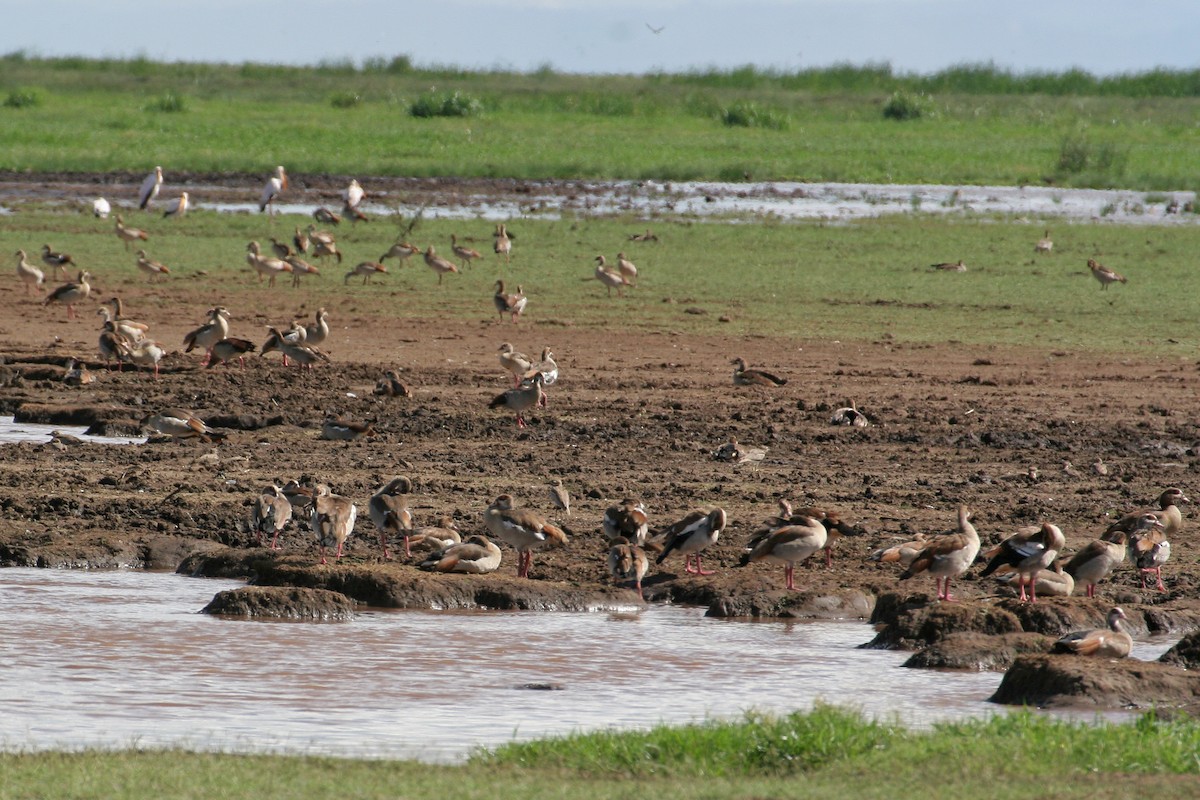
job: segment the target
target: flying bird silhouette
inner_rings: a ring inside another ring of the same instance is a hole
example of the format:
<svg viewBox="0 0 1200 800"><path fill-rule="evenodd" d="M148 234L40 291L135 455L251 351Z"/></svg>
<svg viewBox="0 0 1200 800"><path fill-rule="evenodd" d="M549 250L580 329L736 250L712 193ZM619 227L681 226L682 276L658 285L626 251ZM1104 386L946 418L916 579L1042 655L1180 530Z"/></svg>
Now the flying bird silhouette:
<svg viewBox="0 0 1200 800"><path fill-rule="evenodd" d="M649 23L645 23L647 28L654 34L660 34L665 28L665 26L653 27Z"/></svg>

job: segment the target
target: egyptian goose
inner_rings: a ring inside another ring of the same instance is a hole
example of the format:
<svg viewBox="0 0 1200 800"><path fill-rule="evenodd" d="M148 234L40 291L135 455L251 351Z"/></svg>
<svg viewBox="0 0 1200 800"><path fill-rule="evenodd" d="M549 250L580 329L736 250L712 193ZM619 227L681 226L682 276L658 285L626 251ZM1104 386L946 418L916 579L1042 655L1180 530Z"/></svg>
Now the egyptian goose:
<svg viewBox="0 0 1200 800"><path fill-rule="evenodd" d="M384 558L391 559L388 547L389 536L402 535L404 542L405 556L411 556L410 537L413 531L413 516L406 497L413 489L412 481L406 475L394 478L376 492L370 499L368 506L370 518L378 530Z"/></svg>
<svg viewBox="0 0 1200 800"><path fill-rule="evenodd" d="M512 303L515 302L516 296L507 294L505 290L505 285L503 280L497 280L495 283L495 291L493 297L495 307L499 314L500 322L503 322L503 318L506 313L512 315L512 320L515 324L517 313L512 307Z"/></svg>
<svg viewBox="0 0 1200 800"><path fill-rule="evenodd" d="M1161 572L1162 566L1169 560L1171 553L1171 546L1164 529L1152 528L1132 534L1127 541L1127 551L1130 562L1140 571L1142 588L1146 588L1146 575L1152 572L1156 578L1156 588L1161 592L1167 591L1162 579Z"/></svg>
<svg viewBox="0 0 1200 800"><path fill-rule="evenodd" d="M342 194L342 198L346 206L351 209L356 209L365 197L365 191L356 179L351 179L349 184Z"/></svg>
<svg viewBox="0 0 1200 800"><path fill-rule="evenodd" d="M75 267L79 267L73 260L72 256L64 252L53 251L49 244L44 244L41 249L41 261L48 267L52 269L58 269L64 279L69 279L69 274L66 268L68 264Z"/></svg>
<svg viewBox="0 0 1200 800"><path fill-rule="evenodd" d="M92 212L94 217L102 219L107 219L111 211L111 204L104 197L98 197L93 200L92 205Z"/></svg>
<svg viewBox="0 0 1200 800"><path fill-rule="evenodd" d="M352 223L357 224L358 221L366 222L370 221L368 217L362 210L357 207L352 207L344 202L341 211L342 217L351 220Z"/></svg>
<svg viewBox="0 0 1200 800"><path fill-rule="evenodd" d="M1048 230L1046 230L1043 237L1035 244L1034 251L1036 253L1051 253L1053 248L1053 243Z"/></svg>
<svg viewBox="0 0 1200 800"><path fill-rule="evenodd" d="M271 248L276 257L284 261L294 254L292 247L285 242L281 242L271 236Z"/></svg>
<svg viewBox="0 0 1200 800"><path fill-rule="evenodd" d="M115 232L117 236L124 244L126 250L128 253L130 243L136 241L148 241L148 234L144 231L137 228L125 226L121 215L117 214L115 218Z"/></svg>
<svg viewBox="0 0 1200 800"><path fill-rule="evenodd" d="M1126 514L1110 525L1100 537L1106 539L1118 530L1130 534L1139 529L1144 515L1148 513L1154 514L1163 526L1165 537L1174 538L1182 528L1183 520L1179 505L1190 503L1189 499L1180 488L1170 487L1163 491L1157 499L1157 508L1137 510Z"/></svg>
<svg viewBox="0 0 1200 800"><path fill-rule="evenodd" d="M973 563L980 549L980 541L977 531L970 521L971 516L964 504L958 507L958 532L933 537L900 576L900 580L906 580L916 575L926 572L934 576L938 599L950 602L954 600L950 588L951 580L965 573Z"/></svg>
<svg viewBox="0 0 1200 800"><path fill-rule="evenodd" d="M140 249L137 252L137 268L146 274L152 281L158 278L163 278L169 275L170 271L166 265L148 258L144 250Z"/></svg>
<svg viewBox="0 0 1200 800"><path fill-rule="evenodd" d="M620 275L624 277L629 286L636 286L638 271L636 265L626 257L625 252L619 252L617 258L617 265Z"/></svg>
<svg viewBox="0 0 1200 800"><path fill-rule="evenodd" d="M327 208L323 207L319 207L313 211L313 216L316 221L322 224L335 225L339 225L341 221L341 217Z"/></svg>
<svg viewBox="0 0 1200 800"><path fill-rule="evenodd" d="M206 367L211 368L236 358L243 369L245 368L245 356L256 351L256 345L249 340L233 337L228 337L215 342L210 349L210 356Z"/></svg>
<svg viewBox="0 0 1200 800"><path fill-rule="evenodd" d="M570 496L568 491L563 485L561 478L553 478L548 489L548 493L551 504L557 509L565 512L568 517L571 514L570 505Z"/></svg>
<svg viewBox="0 0 1200 800"><path fill-rule="evenodd" d="M660 564L673 552L678 551L685 556L685 572L700 575L710 575L714 572L702 570L700 551L716 543L721 532L727 524L727 516L724 509L717 507L696 510L656 534L654 539L662 544L662 549L655 562ZM695 567L690 566L693 555L695 559Z"/></svg>
<svg viewBox="0 0 1200 800"><path fill-rule="evenodd" d="M897 563L906 569L912 562L924 549L928 543L927 537L922 533L917 533L914 539L888 546L879 548L870 554L869 560L879 563Z"/></svg>
<svg viewBox="0 0 1200 800"><path fill-rule="evenodd" d="M265 183L259 199L260 212L268 211L269 215L274 213L274 203L280 194L288 188L288 179L284 166L277 166L274 173Z"/></svg>
<svg viewBox="0 0 1200 800"><path fill-rule="evenodd" d="M1107 615L1107 629L1084 630L1070 633L1057 640L1051 649L1050 653L1065 653L1106 658L1124 658L1130 655L1132 647L1132 636L1122 627L1122 621L1127 621L1127 616L1120 607L1113 607Z"/></svg>
<svg viewBox="0 0 1200 800"><path fill-rule="evenodd" d="M315 346L323 344L328 337L330 331L327 312L324 307L320 307L315 313L315 317L314 322L310 323L305 326L305 344L309 346Z"/></svg>
<svg viewBox="0 0 1200 800"><path fill-rule="evenodd" d="M226 439L226 434L213 430L200 418L190 411L179 408L168 408L147 417L142 421L143 427L148 427L161 434L169 436L177 440L196 438L204 442Z"/></svg>
<svg viewBox="0 0 1200 800"><path fill-rule="evenodd" d="M183 340L185 347L185 352L189 352L198 347L204 348L206 354L202 365L207 364L211 357L211 348L219 341L228 336L230 315L227 309L222 306L217 306L208 310L209 321L186 334Z"/></svg>
<svg viewBox="0 0 1200 800"><path fill-rule="evenodd" d="M269 337L260 350L260 357L274 350L279 350L284 358L285 366L294 361L299 368L311 370L314 364L319 361L329 363L329 357L318 349L289 341L286 335L281 333L275 327L268 327Z"/></svg>
<svg viewBox="0 0 1200 800"><path fill-rule="evenodd" d="M128 338L137 340L144 337L149 329L149 325L132 319L125 315L123 302L120 296L114 296L108 301L112 308L112 319L116 323L120 332Z"/></svg>
<svg viewBox="0 0 1200 800"><path fill-rule="evenodd" d="M1072 576L1064 571L1062 558L1057 558L1051 566L1038 572L1033 582L1033 588L1039 596L1067 597L1073 594L1075 584ZM1011 584L1019 579L1016 573L1011 572L996 576L996 580L1002 583Z"/></svg>
<svg viewBox="0 0 1200 800"><path fill-rule="evenodd" d="M544 347L539 360L531 366L525 377L531 377L533 372L539 372L543 377L545 386L553 385L557 381L558 375L558 366L549 347Z"/></svg>
<svg viewBox="0 0 1200 800"><path fill-rule="evenodd" d="M284 260L291 267L292 279L292 287L295 288L300 285L301 278L307 275L320 275L319 269L301 258L297 255L293 255Z"/></svg>
<svg viewBox="0 0 1200 800"><path fill-rule="evenodd" d="M466 268L471 265L472 260L483 258L483 255L478 251L467 246L458 244L456 235L451 233L452 251L457 257L463 260L463 267Z"/></svg>
<svg viewBox="0 0 1200 800"><path fill-rule="evenodd" d="M14 254L17 256L16 273L25 286L26 294L29 295L31 286L37 293L43 293L44 275L42 270L33 265L29 264L26 260L26 252L23 250L19 250Z"/></svg>
<svg viewBox="0 0 1200 800"><path fill-rule="evenodd" d="M367 285L376 274L387 274L386 266L377 262L366 261L358 263L351 271L346 273L344 280L344 284L348 284L349 280L354 277L359 276L363 278L362 285Z"/></svg>
<svg viewBox="0 0 1200 800"><path fill-rule="evenodd" d="M290 521L293 512L292 505L279 486L271 483L255 501L251 513L251 527L255 534L257 544L262 546L264 534L270 534L271 538L269 546L272 551L278 549L277 540L280 533Z"/></svg>
<svg viewBox="0 0 1200 800"><path fill-rule="evenodd" d="M153 370L155 380L160 379L159 364L164 355L164 350L158 343L148 339L142 339L136 342L122 342L120 346L121 356L136 366L142 366Z"/></svg>
<svg viewBox="0 0 1200 800"><path fill-rule="evenodd" d="M733 384L739 386L762 386L773 387L782 386L787 383L787 379L779 377L769 372L759 369L748 369L744 358L738 357L729 362L734 365L733 378Z"/></svg>
<svg viewBox="0 0 1200 800"><path fill-rule="evenodd" d="M440 285L445 274L450 273L458 273L459 269L455 264L437 254L434 247L431 244L424 252L424 261L438 276L438 283Z"/></svg>
<svg viewBox="0 0 1200 800"><path fill-rule="evenodd" d="M138 195L138 205L139 209L145 210L149 204L159 194L163 180L162 166L156 166L151 174L147 176L141 185Z"/></svg>
<svg viewBox="0 0 1200 800"><path fill-rule="evenodd" d="M827 529L819 520L809 517L801 517L799 523L790 524L777 528L756 544L749 554L749 562L767 561L783 563L785 568L785 588L794 591L794 572L795 564L804 561L814 553L824 548L828 537Z"/></svg>
<svg viewBox="0 0 1200 800"><path fill-rule="evenodd" d="M310 525L316 537L320 550L321 564L327 564L326 548L336 546L335 559L341 559L345 542L352 533L357 513L357 507L349 498L332 493L330 487L324 484L318 484L315 491L310 519Z"/></svg>
<svg viewBox="0 0 1200 800"><path fill-rule="evenodd" d="M377 382L373 393L378 396L395 397L411 397L412 393L411 389L401 381L398 373L394 370L388 370Z"/></svg>
<svg viewBox="0 0 1200 800"><path fill-rule="evenodd" d="M302 231L298 226L294 228L294 234L292 239L292 243L297 254L307 254L310 247L310 241L307 233Z"/></svg>
<svg viewBox="0 0 1200 800"><path fill-rule="evenodd" d="M173 203L162 215L164 219L170 217L182 217L187 214L189 207L189 196L187 192L181 192L180 196Z"/></svg>
<svg viewBox="0 0 1200 800"><path fill-rule="evenodd" d="M408 538L409 543L412 548L421 548L430 549L436 552L443 550L461 542L461 534L454 519L444 515L435 526L424 526L414 529Z"/></svg>
<svg viewBox="0 0 1200 800"><path fill-rule="evenodd" d="M967 270L964 261L961 259L956 262L943 262L930 265L931 269L942 271L957 272L966 272Z"/></svg>
<svg viewBox="0 0 1200 800"><path fill-rule="evenodd" d="M282 492L292 506L294 512L302 512L311 507L315 493L314 489L303 485L295 479L291 479L282 488Z"/></svg>
<svg viewBox="0 0 1200 800"><path fill-rule="evenodd" d="M257 274L260 285L264 277L268 277L268 286L273 287L279 274L292 272L292 265L283 260L262 254L260 244L256 241L250 241L247 246L247 262Z"/></svg>
<svg viewBox="0 0 1200 800"><path fill-rule="evenodd" d="M826 568L832 568L832 549L837 540L844 535L855 536L861 533L858 529L842 520L839 511L816 507L806 507L794 511L790 502L784 498L778 501L780 509L779 515L767 521L765 528L751 539L747 546L751 551L761 540L770 536L774 531L786 526L807 524L807 520L814 519L821 523L826 531L826 540L822 548L825 553Z"/></svg>
<svg viewBox="0 0 1200 800"><path fill-rule="evenodd" d="M647 512L642 502L627 498L607 509L602 518L602 529L610 543L621 537L639 547L646 543L649 528Z"/></svg>
<svg viewBox="0 0 1200 800"><path fill-rule="evenodd" d="M501 563L502 553L498 546L484 536L475 535L460 543L451 545L420 564L421 569L450 573L483 574L494 572Z"/></svg>
<svg viewBox="0 0 1200 800"><path fill-rule="evenodd" d="M522 315L527 305L528 299L523 290L523 286L517 285L516 293L508 296L509 306L512 321L515 323L518 317Z"/></svg>
<svg viewBox="0 0 1200 800"><path fill-rule="evenodd" d="M43 306L56 302L62 303L66 306L68 319L77 317L74 305L89 297L91 288L89 283L90 273L85 270L80 272L78 280L61 285L48 295L43 302Z"/></svg>
<svg viewBox="0 0 1200 800"><path fill-rule="evenodd" d="M412 256L422 252L419 247L404 241L400 241L393 244L379 259L381 263L388 258L396 258L403 261Z"/></svg>
<svg viewBox="0 0 1200 800"><path fill-rule="evenodd" d="M632 581L639 598L644 601L642 586L642 581L649 568L649 561L643 548L623 537L617 537L611 543L608 555L608 570L614 581Z"/></svg>
<svg viewBox="0 0 1200 800"><path fill-rule="evenodd" d="M332 415L328 415L323 423L320 438L324 440L351 441L374 436L376 432L372 424L353 421Z"/></svg>
<svg viewBox="0 0 1200 800"><path fill-rule="evenodd" d="M1017 575L1016 580L1021 601L1037 602L1036 585L1036 576L1055 561L1058 554L1065 546L1065 537L1058 527L1048 522L1041 525L1023 528L983 554L990 560L978 577L987 577L1003 566L1011 568ZM1025 594L1029 587L1029 597Z"/></svg>
<svg viewBox="0 0 1200 800"><path fill-rule="evenodd" d="M623 287L629 285L627 280L618 272L613 271L607 267L604 255L598 255L594 258L597 263L594 272L594 277L605 285L609 296L611 297L612 289L616 287L618 296L619 297L623 296Z"/></svg>
<svg viewBox="0 0 1200 800"><path fill-rule="evenodd" d="M521 382L517 387L508 390L494 397L488 405L492 409L505 407L515 412L519 429L527 426L523 416L524 412L536 407L545 405L545 394L543 390L544 379L540 373L535 373L532 378Z"/></svg>
<svg viewBox="0 0 1200 800"><path fill-rule="evenodd" d="M96 378L84 364L81 364L72 358L69 361L66 367L63 378L63 383L69 386L79 387L91 384L95 382Z"/></svg>
<svg viewBox="0 0 1200 800"><path fill-rule="evenodd" d="M106 320L98 340L98 346L99 354L111 371L113 361L117 363L118 371L123 371L122 349L126 339L118 332L116 323L110 320Z"/></svg>
<svg viewBox="0 0 1200 800"><path fill-rule="evenodd" d="M506 225L502 223L498 225L493 235L494 239L493 248L495 254L504 256L506 263L510 263L510 257L512 246L512 241L507 231Z"/></svg>
<svg viewBox="0 0 1200 800"><path fill-rule="evenodd" d="M1106 290L1110 284L1116 282L1127 283L1127 278L1113 270L1100 264L1093 259L1088 259L1087 264L1092 274L1101 285L1103 290Z"/></svg>
<svg viewBox="0 0 1200 800"><path fill-rule="evenodd" d="M1077 585L1082 584L1086 587L1086 596L1090 598L1095 596L1095 585L1106 577L1125 559L1127 535L1124 531L1116 531L1109 540L1098 539L1091 542L1074 554L1065 566L1065 571L1072 576ZM1147 529L1160 524L1152 514L1146 514L1143 523Z"/></svg>
<svg viewBox="0 0 1200 800"><path fill-rule="evenodd" d="M514 386L519 385L521 379L530 375L533 367L531 359L523 353L516 351L511 343L503 342L498 349L498 356L500 365L512 374L514 379Z"/></svg>
<svg viewBox="0 0 1200 800"><path fill-rule="evenodd" d="M484 511L484 523L492 535L513 547L518 553L518 577L528 578L534 550L567 545L568 541L566 534L559 528L543 519L538 513L528 510L514 508L512 496L503 493Z"/></svg>

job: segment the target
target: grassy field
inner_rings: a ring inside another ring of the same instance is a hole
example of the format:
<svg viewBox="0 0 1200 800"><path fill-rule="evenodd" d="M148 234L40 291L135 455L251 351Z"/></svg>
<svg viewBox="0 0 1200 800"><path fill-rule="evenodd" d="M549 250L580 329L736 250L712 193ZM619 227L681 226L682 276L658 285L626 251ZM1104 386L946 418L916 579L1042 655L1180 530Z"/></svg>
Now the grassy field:
<svg viewBox="0 0 1200 800"><path fill-rule="evenodd" d="M1060 722L1024 712L977 722L946 724L919 735L838 709L819 707L806 714L631 733L598 733L509 746L478 754L464 765L452 766L390 761L348 761L317 757L242 756L161 751L0 754L0 800L91 798L138 800L142 798L323 798L327 797L578 798L840 798L953 797L1006 799L1035 797L1117 799L1137 794L1179 796L1195 788L1200 765L1200 727L1186 722L1157 722L1148 716L1132 724L1099 726Z"/></svg>
<svg viewBox="0 0 1200 800"><path fill-rule="evenodd" d="M492 225L486 221L421 220L409 239L448 254L450 234L468 239L488 256L441 285L419 257L393 267L372 286L343 285L344 272L359 261L378 259L396 237L397 224L386 219L338 231L346 264L329 264L299 289L280 289L315 308L332 295L352 295L363 312L387 317L485 319L492 314L491 296L496 278L522 285L531 299L529 318L585 326L608 326L619 313L622 325L651 331L860 340L890 339L898 343L961 342L1190 356L1198 340L1189 323L1200 280L1190 261L1200 245L1200 231L1192 226L1132 229L1124 226L1070 225L1055 229L1055 253L1034 257L1033 246L1043 227L1026 221L912 215L834 226L815 223L723 224L655 223L660 244L626 242L628 233L644 229L646 223L631 219L524 220L512 226L518 238L512 265L506 266L490 252ZM147 254L172 268L172 280L196 280L229 306L251 304L259 283L243 259L248 241L290 240L293 229L309 225L311 218L285 214L271 222L264 215L198 211L179 221L139 213L133 221L151 231ZM109 222L63 207L25 209L7 219L0 233L3 253L24 249L35 263L42 243L73 254L77 263L93 272L96 287L143 280ZM618 250L624 250L640 268L640 284L624 298L608 298L602 285L591 278L597 253L614 263ZM1085 266L1091 256L1129 276L1129 283L1102 290ZM966 273L938 272L929 264L961 259L969 266Z"/></svg>
<svg viewBox="0 0 1200 800"><path fill-rule="evenodd" d="M156 162L172 172L264 173L281 162L293 173L376 175L553 178L776 180L960 184L1041 184L1169 190L1193 190L1200 163L1194 120L1200 103L1194 73L1158 74L1107 82L1073 74L1018 79L992 70L957 70L923 78L898 76L866 66L776 76L747 70L708 74L588 77L544 71L527 74L413 68L404 58L365 65L332 64L309 68L262 65L160 64L143 60L30 59L19 53L0 58L0 169L18 172L144 172Z"/></svg>

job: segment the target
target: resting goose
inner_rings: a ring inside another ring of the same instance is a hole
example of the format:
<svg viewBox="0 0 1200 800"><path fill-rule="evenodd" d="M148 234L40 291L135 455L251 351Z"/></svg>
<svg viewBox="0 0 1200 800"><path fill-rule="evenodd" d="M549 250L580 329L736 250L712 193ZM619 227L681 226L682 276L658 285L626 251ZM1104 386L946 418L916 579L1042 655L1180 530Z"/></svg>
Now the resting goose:
<svg viewBox="0 0 1200 800"><path fill-rule="evenodd" d="M727 522L726 512L721 507L695 510L655 535L656 540L662 542L662 551L655 560L660 564L673 552L679 551L685 558L685 572L700 575L711 575L715 572L702 570L701 552L705 548L716 543ZM695 559L695 567L690 566L693 555Z"/></svg>
<svg viewBox="0 0 1200 800"><path fill-rule="evenodd" d="M251 515L251 527L256 536L256 543L261 546L265 534L271 534L269 547L273 550L278 549L277 540L280 533L291 519L293 511L292 505L279 486L272 484L266 488L253 505Z"/></svg>
<svg viewBox="0 0 1200 800"><path fill-rule="evenodd" d="M1071 575L1064 571L1063 559L1057 558L1051 566L1038 572L1033 582L1033 589L1039 595L1044 596L1066 597L1073 595L1075 583ZM1010 572L995 577L999 582L1011 585L1018 577L1016 573Z"/></svg>
<svg viewBox="0 0 1200 800"><path fill-rule="evenodd" d="M464 245L459 245L455 234L451 234L452 252L459 258L463 260L463 267L466 268L470 266L473 259L480 259L484 256L478 251Z"/></svg>
<svg viewBox="0 0 1200 800"><path fill-rule="evenodd" d="M297 480L291 479L283 486L281 491L291 504L295 513L299 513L311 508L312 503L315 495L315 490L307 486L303 486Z"/></svg>
<svg viewBox="0 0 1200 800"><path fill-rule="evenodd" d="M959 272L966 272L967 269L963 260L960 259L956 262L944 262L930 265L931 269L942 271Z"/></svg>
<svg viewBox="0 0 1200 800"><path fill-rule="evenodd" d="M451 517L445 516L440 518L437 526L423 526L415 529L408 538L411 548L421 547L438 552L461 542L461 535L456 523Z"/></svg>
<svg viewBox="0 0 1200 800"><path fill-rule="evenodd" d="M413 531L413 516L406 497L413 489L412 481L406 475L394 478L376 492L371 498L368 505L369 515L379 533L384 559L391 559L388 547L389 537L396 535L403 536L405 556L411 556L410 537Z"/></svg>
<svg viewBox="0 0 1200 800"><path fill-rule="evenodd" d="M800 522L777 528L756 544L749 554L749 562L768 561L784 564L786 589L794 590L794 569L796 563L802 562L826 545L828 531L821 521L811 517L800 517Z"/></svg>
<svg viewBox="0 0 1200 800"><path fill-rule="evenodd" d="M1051 253L1053 248L1053 243L1048 230L1046 230L1043 237L1035 244L1034 251L1036 253Z"/></svg>
<svg viewBox="0 0 1200 800"><path fill-rule="evenodd" d="M1127 283L1127 278L1113 270L1100 264L1093 259L1088 259L1087 264L1092 274L1101 285L1103 290L1106 290L1110 284L1116 282Z"/></svg>
<svg viewBox="0 0 1200 800"><path fill-rule="evenodd" d="M642 502L626 498L621 503L609 507L605 512L602 519L602 529L610 544L620 537L635 545L642 546L646 543L649 528L646 510Z"/></svg>
<svg viewBox="0 0 1200 800"><path fill-rule="evenodd" d="M81 364L72 358L69 361L63 377L63 382L68 386L79 387L91 384L95 382L95 377L85 364Z"/></svg>
<svg viewBox="0 0 1200 800"><path fill-rule="evenodd" d="M513 547L518 553L518 577L528 578L534 550L562 546L568 543L567 536L562 530L531 510L514 508L512 495L502 494L489 505L484 514L484 523L492 535Z"/></svg>
<svg viewBox="0 0 1200 800"><path fill-rule="evenodd" d="M30 294L31 287L38 293L43 293L44 273L40 269L26 261L27 256L25 250L19 250L14 254L17 256L16 273L25 286L26 295Z"/></svg>
<svg viewBox="0 0 1200 800"><path fill-rule="evenodd" d="M906 569L912 562L924 549L929 543L924 533L917 533L914 539L878 549L871 553L869 560L880 563L897 563Z"/></svg>
<svg viewBox="0 0 1200 800"><path fill-rule="evenodd" d="M983 554L990 560L979 577L987 577L1004 565L1016 572L1020 600L1036 603L1036 576L1050 565L1065 546L1065 538L1058 526L1048 523L1042 525L1023 528ZM1026 586L1031 593L1026 597Z"/></svg>
<svg viewBox="0 0 1200 800"><path fill-rule="evenodd" d="M954 600L950 588L951 580L965 573L974 561L980 549L980 542L977 531L970 521L971 516L965 505L958 506L958 532L931 538L926 546L900 576L900 580L906 580L925 571L934 576L938 599L950 602Z"/></svg>
<svg viewBox="0 0 1200 800"><path fill-rule="evenodd" d="M161 434L169 436L177 440L196 438L203 442L226 439L226 434L213 430L200 418L188 410L179 408L168 408L147 417L142 421L142 425L150 428Z"/></svg>
<svg viewBox="0 0 1200 800"><path fill-rule="evenodd" d="M478 574L487 574L495 571L501 563L502 554L498 546L484 536L476 535L470 537L464 542L450 546L421 563L420 568L428 570L451 573Z"/></svg>
<svg viewBox="0 0 1200 800"><path fill-rule="evenodd" d="M368 216L359 208L343 203L341 211L342 217L349 220L354 224L360 221L369 222Z"/></svg>
<svg viewBox="0 0 1200 800"><path fill-rule="evenodd" d="M437 254L433 245L431 245L424 251L424 262L437 274L439 286L441 285L444 275L448 273L458 273L459 269L454 263L442 257Z"/></svg>
<svg viewBox="0 0 1200 800"><path fill-rule="evenodd" d="M1107 615L1108 629L1103 629L1078 631L1066 635L1056 641L1050 653L1067 653L1085 656L1093 656L1105 658L1125 658L1130 654L1132 647L1132 638L1122 625L1128 618L1121 608L1113 607Z"/></svg>
<svg viewBox="0 0 1200 800"><path fill-rule="evenodd" d="M342 557L344 544L353 531L357 510L356 506L349 498L333 493L328 485L318 484L315 491L310 519L310 525L316 537L320 551L321 564L327 564L326 548L336 546L336 560Z"/></svg>
<svg viewBox="0 0 1200 800"><path fill-rule="evenodd" d="M78 281L62 284L45 298L43 305L58 302L66 306L68 319L78 318L74 306L89 296L91 288L89 283L90 273L85 270L79 273Z"/></svg>
<svg viewBox="0 0 1200 800"><path fill-rule="evenodd" d="M285 260L294 255L292 248L285 242L279 242L275 237L270 238L272 251L278 259Z"/></svg>
<svg viewBox="0 0 1200 800"><path fill-rule="evenodd" d="M412 397L412 390L405 384L401 380L398 373L394 370L388 370L383 377L378 380L373 393L378 396L393 397Z"/></svg>
<svg viewBox="0 0 1200 800"><path fill-rule="evenodd" d="M524 412L541 405L545 405L545 394L542 387L544 379L540 373L536 373L532 378L522 382L515 388L508 390L493 398L489 404L489 408L507 408L515 412L519 429L527 426L523 416Z"/></svg>
<svg viewBox="0 0 1200 800"><path fill-rule="evenodd" d="M206 355L202 364L207 364L211 357L211 348L219 341L228 336L230 315L227 309L222 306L216 306L208 310L209 321L200 327L189 332L184 338L185 352L190 352L197 347L204 348Z"/></svg>
<svg viewBox="0 0 1200 800"><path fill-rule="evenodd" d="M748 369L745 360L738 356L730 362L734 367L733 376L733 384L739 386L747 386L751 385L773 387L782 386L787 383L787 379L779 377L769 372L759 369Z"/></svg>
<svg viewBox="0 0 1200 800"><path fill-rule="evenodd" d="M351 441L375 435L375 430L371 423L362 423L344 419L330 414L323 422L320 438L324 440Z"/></svg>
<svg viewBox="0 0 1200 800"><path fill-rule="evenodd" d="M608 555L608 570L614 581L632 581L639 598L644 601L642 586L642 581L649 568L649 561L643 548L622 537L617 537L611 543Z"/></svg>

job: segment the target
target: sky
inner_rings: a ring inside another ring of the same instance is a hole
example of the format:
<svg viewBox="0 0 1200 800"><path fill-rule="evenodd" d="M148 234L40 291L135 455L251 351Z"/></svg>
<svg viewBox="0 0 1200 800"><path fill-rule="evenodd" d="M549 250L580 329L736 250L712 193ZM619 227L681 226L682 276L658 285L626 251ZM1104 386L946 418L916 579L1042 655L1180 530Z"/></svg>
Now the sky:
<svg viewBox="0 0 1200 800"><path fill-rule="evenodd" d="M22 50L33 56L145 57L165 61L305 64L407 55L415 65L529 71L548 66L560 72L635 74L733 68L748 65L785 71L838 64L889 63L896 72L930 73L953 65L989 63L1017 72L1082 69L1100 76L1157 68L1192 69L1200 67L1200 50L1194 42L1200 27L1200 3L1195 0L998 0L418 0L34 0L8 0L14 4L0 29L0 54Z"/></svg>

